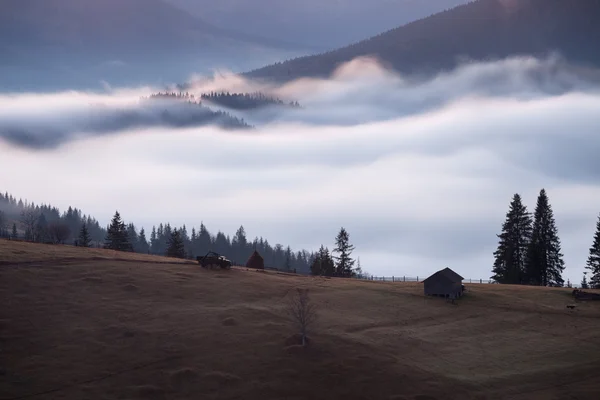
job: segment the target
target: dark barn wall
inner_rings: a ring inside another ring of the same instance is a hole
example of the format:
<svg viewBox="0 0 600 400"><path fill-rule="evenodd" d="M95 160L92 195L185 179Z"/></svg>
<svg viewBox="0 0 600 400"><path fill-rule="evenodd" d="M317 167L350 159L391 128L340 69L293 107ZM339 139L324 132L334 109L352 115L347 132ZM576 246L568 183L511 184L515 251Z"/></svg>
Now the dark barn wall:
<svg viewBox="0 0 600 400"><path fill-rule="evenodd" d="M437 277L435 277L432 279L424 282L424 291L425 295L449 295L454 293L459 294L461 290L461 282L451 282L445 279Z"/></svg>

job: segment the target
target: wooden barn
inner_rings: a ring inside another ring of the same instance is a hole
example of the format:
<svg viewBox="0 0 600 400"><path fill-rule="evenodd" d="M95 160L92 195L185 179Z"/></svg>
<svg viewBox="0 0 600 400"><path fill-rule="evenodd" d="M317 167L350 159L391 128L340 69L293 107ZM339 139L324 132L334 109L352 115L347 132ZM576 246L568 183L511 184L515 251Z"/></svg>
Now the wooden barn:
<svg viewBox="0 0 600 400"><path fill-rule="evenodd" d="M439 296L453 298L457 298L462 296L463 290L462 280L465 279L449 268L444 269L439 271L430 276L423 281L424 287L424 294L430 296Z"/></svg>

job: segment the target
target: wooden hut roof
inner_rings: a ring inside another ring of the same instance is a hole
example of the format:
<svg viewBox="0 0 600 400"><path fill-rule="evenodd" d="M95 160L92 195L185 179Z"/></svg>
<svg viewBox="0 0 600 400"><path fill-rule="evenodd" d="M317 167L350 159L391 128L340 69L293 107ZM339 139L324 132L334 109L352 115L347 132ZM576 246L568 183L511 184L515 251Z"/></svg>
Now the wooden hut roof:
<svg viewBox="0 0 600 400"><path fill-rule="evenodd" d="M445 279L451 282L461 282L464 278L449 268L448 267L439 271L438 271L427 278L423 281L426 281L433 278L437 278L440 277Z"/></svg>

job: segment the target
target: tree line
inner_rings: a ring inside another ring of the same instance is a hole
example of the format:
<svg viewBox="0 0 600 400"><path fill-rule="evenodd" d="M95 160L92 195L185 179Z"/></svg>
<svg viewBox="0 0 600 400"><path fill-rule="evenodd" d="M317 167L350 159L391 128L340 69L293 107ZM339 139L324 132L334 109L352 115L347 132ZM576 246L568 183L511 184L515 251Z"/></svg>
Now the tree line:
<svg viewBox="0 0 600 400"><path fill-rule="evenodd" d="M256 237L252 242L248 241L244 227L240 226L232 238L219 231L216 236L211 235L202 222L199 229L192 228L190 236L185 225L177 229L168 224L159 224L158 228L154 225L148 239L143 227L138 234L133 224L125 224L122 219L120 213L116 211L108 228L104 244L104 248L120 251L133 251L179 258L194 258L213 251L226 256L238 265L243 265L254 251L258 251L264 259L266 266L297 273L337 277L355 277L362 274L360 263L355 267L355 260L350 256L355 248L350 242L348 232L342 227L336 238L336 246L332 254L323 244L317 253L310 253L305 250L293 252L289 246L285 247L277 243L273 248L266 239Z"/></svg>
<svg viewBox="0 0 600 400"><path fill-rule="evenodd" d="M266 95L261 92L249 93L230 93L226 91L218 92L211 91L210 93L201 94L201 99L230 108L238 110L246 110L258 108L271 105L287 106L297 108L301 105L296 101L291 101L287 103L276 97Z"/></svg>
<svg viewBox="0 0 600 400"><path fill-rule="evenodd" d="M233 115L228 112L219 110L215 111L205 105L200 101L195 99L194 95L188 93L162 92L154 93L147 97L141 97L141 101L165 100L174 101L178 101L179 108L175 109L164 109L159 114L161 122L170 126L183 127L210 124L216 124L225 129L253 129L243 118L239 118ZM140 113L136 111L130 111L122 117L133 124L142 117Z"/></svg>
<svg viewBox="0 0 600 400"><path fill-rule="evenodd" d="M42 243L71 244L88 247L100 247L148 254L189 258L204 255L209 251L215 251L229 258L237 264L244 264L255 249L264 257L265 266L281 269L295 270L299 273L309 274L314 254L306 250L293 251L291 247L277 243L273 245L265 238L259 237L249 240L242 225L232 237L220 231L213 235L202 222L199 229L192 227L190 231L185 225L177 228L168 223L161 223L148 233L143 227L139 230L133 222L125 223L117 210L107 228L102 227L95 218L83 214L81 210L71 207L65 212L61 214L58 208L48 205L38 205L16 198L9 194L0 194L0 237Z"/></svg>
<svg viewBox="0 0 600 400"><path fill-rule="evenodd" d="M100 244L104 239L105 231L96 219L83 213L77 208L70 207L62 214L59 209L50 205L30 203L21 199L17 199L9 193L0 194L0 237L16 239L23 239L29 241L45 243L65 243L70 242L77 237L82 225L86 225L90 243Z"/></svg>
<svg viewBox="0 0 600 400"><path fill-rule="evenodd" d="M565 268L559 235L551 205L545 189L541 189L538 196L533 216L528 210L519 193L514 194L503 224L501 233L497 235L499 239L498 247L494 253L493 276L490 278L499 283L545 286L564 286L562 275ZM594 239L586 265L586 269L590 270L591 276L589 284L585 272L581 284L583 288L591 287L600 288L600 216ZM572 286L568 281L567 286Z"/></svg>

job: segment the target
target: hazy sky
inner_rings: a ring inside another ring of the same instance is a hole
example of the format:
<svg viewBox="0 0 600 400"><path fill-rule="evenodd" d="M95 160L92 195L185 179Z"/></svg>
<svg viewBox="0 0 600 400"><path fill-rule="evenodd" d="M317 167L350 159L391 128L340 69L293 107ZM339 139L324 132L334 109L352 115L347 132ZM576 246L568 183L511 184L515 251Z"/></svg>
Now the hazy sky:
<svg viewBox="0 0 600 400"><path fill-rule="evenodd" d="M112 91L102 94L68 93L40 96L33 94L0 97L0 131L15 130L29 134L31 141L0 141L3 167L0 171L1 189L36 202L48 202L63 208L73 204L106 224L117 208L124 218L148 229L162 221L197 227L202 220L213 233L219 229L231 234L243 223L250 238L260 234L271 241L315 251L322 244L332 247L335 235L342 225L347 229L365 270L376 275L424 276L448 265L467 278L490 278L497 237L513 194L519 191L531 212L540 189L546 188L555 214L566 260L565 278L580 282L600 209L600 87L560 67L555 60L516 59L500 63L471 65L427 82L411 83L360 60L327 81L309 80L271 89L283 97L299 101L305 108L300 111L266 110L249 117L262 124L256 131L235 133L206 127L190 129L152 128L96 135L93 113L103 106L105 119L125 108L138 108L137 97L148 92L149 88ZM196 90L223 87L248 90L247 83L230 77L197 84ZM45 149L47 135L60 135L61 139ZM119 131L118 117L111 125Z"/></svg>

